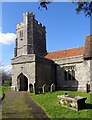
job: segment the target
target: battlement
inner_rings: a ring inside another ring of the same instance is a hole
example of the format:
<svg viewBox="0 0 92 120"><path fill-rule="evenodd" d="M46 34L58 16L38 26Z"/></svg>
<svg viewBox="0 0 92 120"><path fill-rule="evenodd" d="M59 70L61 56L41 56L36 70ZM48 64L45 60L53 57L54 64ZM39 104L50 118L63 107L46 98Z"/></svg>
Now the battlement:
<svg viewBox="0 0 92 120"><path fill-rule="evenodd" d="M32 16L34 20L34 22L35 24L39 26L39 27L44 29L45 31L46 28L42 23L38 22L35 18L35 14L33 12L29 13L30 12L27 12L23 13L24 18L23 21L23 22L20 22L16 24L16 28L21 28L24 24L25 21L26 23L28 18L29 19L31 20Z"/></svg>
<svg viewBox="0 0 92 120"><path fill-rule="evenodd" d="M31 12L26 12L22 14L25 15L31 15L35 16L35 14L33 12L29 13Z"/></svg>
<svg viewBox="0 0 92 120"><path fill-rule="evenodd" d="M35 19L35 21L36 25L37 25L42 28L45 29L46 29L46 27Z"/></svg>
<svg viewBox="0 0 92 120"><path fill-rule="evenodd" d="M22 22L16 24L16 29L19 29L23 27L24 25L24 23Z"/></svg>
<svg viewBox="0 0 92 120"><path fill-rule="evenodd" d="M16 26L23 25L23 22L21 22L16 24L18 25Z"/></svg>
<svg viewBox="0 0 92 120"><path fill-rule="evenodd" d="M26 20L27 20L30 19L28 20L35 19L35 14L33 12L29 13L30 12L25 12L24 14L23 12L23 17L24 17L23 21L26 22Z"/></svg>
<svg viewBox="0 0 92 120"><path fill-rule="evenodd" d="M47 28L35 19L35 14L33 12L29 13L30 12L26 12L22 14L24 15L22 16L29 18L27 19L31 19L33 16L34 21L36 24L37 25L40 27L45 28L43 29Z"/></svg>

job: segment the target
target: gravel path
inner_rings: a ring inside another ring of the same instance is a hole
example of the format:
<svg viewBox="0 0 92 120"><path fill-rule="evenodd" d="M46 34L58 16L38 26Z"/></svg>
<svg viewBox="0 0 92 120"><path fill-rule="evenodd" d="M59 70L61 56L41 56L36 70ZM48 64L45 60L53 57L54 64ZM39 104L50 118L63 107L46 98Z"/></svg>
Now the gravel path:
<svg viewBox="0 0 92 120"><path fill-rule="evenodd" d="M40 120L50 120L42 108L35 103L31 98L31 97L28 96L26 92L20 92L10 91L12 92L7 92L5 93L5 97L2 103L2 113L3 119L1 120L33 120L31 119L35 120L39 119Z"/></svg>

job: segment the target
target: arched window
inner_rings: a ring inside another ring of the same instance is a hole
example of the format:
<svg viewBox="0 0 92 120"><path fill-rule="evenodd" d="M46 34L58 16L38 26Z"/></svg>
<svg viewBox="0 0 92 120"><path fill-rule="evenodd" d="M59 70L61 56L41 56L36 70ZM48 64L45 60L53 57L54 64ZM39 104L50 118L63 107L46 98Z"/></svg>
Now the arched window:
<svg viewBox="0 0 92 120"><path fill-rule="evenodd" d="M74 66L68 66L64 68L64 77L65 81L71 80L75 80L75 71Z"/></svg>

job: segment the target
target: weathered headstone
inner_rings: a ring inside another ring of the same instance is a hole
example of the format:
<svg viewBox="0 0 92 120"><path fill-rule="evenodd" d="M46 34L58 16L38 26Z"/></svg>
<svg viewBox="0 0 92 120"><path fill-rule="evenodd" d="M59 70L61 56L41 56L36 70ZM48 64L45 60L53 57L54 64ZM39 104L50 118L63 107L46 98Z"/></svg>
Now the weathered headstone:
<svg viewBox="0 0 92 120"><path fill-rule="evenodd" d="M45 83L42 87L42 93L45 93L45 88L46 84Z"/></svg>
<svg viewBox="0 0 92 120"><path fill-rule="evenodd" d="M89 80L86 85L86 92L89 93L90 91L90 85Z"/></svg>
<svg viewBox="0 0 92 120"><path fill-rule="evenodd" d="M55 84L53 84L55 83L51 84L50 88L50 92L56 91L55 90Z"/></svg>

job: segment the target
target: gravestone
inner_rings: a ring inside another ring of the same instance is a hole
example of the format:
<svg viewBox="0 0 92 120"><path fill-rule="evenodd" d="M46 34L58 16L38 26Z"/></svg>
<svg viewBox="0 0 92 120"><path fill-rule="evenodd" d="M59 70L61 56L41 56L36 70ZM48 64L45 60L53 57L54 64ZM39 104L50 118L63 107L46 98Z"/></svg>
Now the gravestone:
<svg viewBox="0 0 92 120"><path fill-rule="evenodd" d="M42 93L45 93L45 89L46 85L45 83L42 87Z"/></svg>
<svg viewBox="0 0 92 120"><path fill-rule="evenodd" d="M50 92L56 91L55 90L55 84L53 84L55 83L51 84L50 88Z"/></svg>
<svg viewBox="0 0 92 120"><path fill-rule="evenodd" d="M87 81L86 88L86 92L89 93L90 91L90 85L89 81Z"/></svg>

